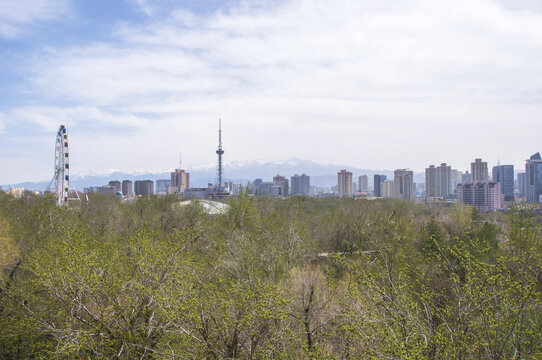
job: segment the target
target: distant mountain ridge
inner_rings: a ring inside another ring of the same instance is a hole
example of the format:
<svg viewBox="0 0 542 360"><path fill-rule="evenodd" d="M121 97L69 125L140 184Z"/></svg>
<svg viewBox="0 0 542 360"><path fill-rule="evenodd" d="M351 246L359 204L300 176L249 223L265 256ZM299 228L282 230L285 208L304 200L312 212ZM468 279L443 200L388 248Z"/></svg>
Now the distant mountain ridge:
<svg viewBox="0 0 542 360"><path fill-rule="evenodd" d="M389 179L393 179L393 171L387 170L376 170L364 169L345 165L321 164L313 161L293 158L282 161L264 160L250 161L233 161L224 165L224 179L245 183L260 177L264 181L270 181L278 174L289 178L294 175L304 173L310 176L312 185L327 187L337 185L337 172L344 169L353 173L353 181L357 183L357 177L361 175L369 175L369 184L372 185L372 175L377 174L387 175ZM80 192L86 187L106 185L109 181L116 180L147 180L170 179L170 172L147 172L139 171L135 173L130 173L118 171L111 171L98 174L88 174L80 176L72 176L73 183ZM209 183L214 183L216 176L216 165L210 164L186 169L190 174L190 180L191 186L205 186ZM44 191L50 181L41 181L39 182L26 182L1 186L4 190L10 187L22 187L29 190L37 190ZM424 182L424 173L414 173L414 182Z"/></svg>

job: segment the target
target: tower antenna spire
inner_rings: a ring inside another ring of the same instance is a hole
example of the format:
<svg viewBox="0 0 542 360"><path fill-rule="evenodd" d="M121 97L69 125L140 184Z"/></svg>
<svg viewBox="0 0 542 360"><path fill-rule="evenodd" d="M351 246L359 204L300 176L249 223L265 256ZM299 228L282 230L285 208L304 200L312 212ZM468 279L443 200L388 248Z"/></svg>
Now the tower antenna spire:
<svg viewBox="0 0 542 360"><path fill-rule="evenodd" d="M180 152L179 165L179 169L182 169L182 152Z"/></svg>
<svg viewBox="0 0 542 360"><path fill-rule="evenodd" d="M222 185L223 179L222 180L223 174L222 155L224 154L224 150L222 148L222 136L221 123L221 119L219 119L219 143L217 151L216 149L216 153L218 156L218 170L217 189L216 189L219 193L223 189Z"/></svg>

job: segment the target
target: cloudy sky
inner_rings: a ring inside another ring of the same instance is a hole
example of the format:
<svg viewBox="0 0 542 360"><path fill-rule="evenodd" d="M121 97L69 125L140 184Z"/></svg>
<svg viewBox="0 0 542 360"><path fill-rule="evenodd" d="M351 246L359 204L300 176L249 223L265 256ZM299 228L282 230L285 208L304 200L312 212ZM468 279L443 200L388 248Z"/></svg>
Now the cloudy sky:
<svg viewBox="0 0 542 360"><path fill-rule="evenodd" d="M110 170L169 170L177 165L180 151L186 168L215 162L218 118L223 119L225 161L300 158L327 164L347 164L361 168L380 169L410 168L419 172L430 164L448 163L463 171L475 157L522 167L525 159L542 148L542 2L538 0L341 0L238 1L234 0L153 1L141 0L0 0L0 184L52 178L55 133L61 123L68 125L73 173L98 173Z"/></svg>

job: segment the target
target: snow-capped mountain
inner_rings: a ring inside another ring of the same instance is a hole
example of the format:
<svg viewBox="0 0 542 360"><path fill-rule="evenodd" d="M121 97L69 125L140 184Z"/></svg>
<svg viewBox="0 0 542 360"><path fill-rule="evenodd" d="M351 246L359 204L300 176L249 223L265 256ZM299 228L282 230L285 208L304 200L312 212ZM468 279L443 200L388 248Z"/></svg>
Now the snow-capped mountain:
<svg viewBox="0 0 542 360"><path fill-rule="evenodd" d="M375 174L382 174L387 175L389 179L393 179L393 171L387 170L374 170L358 168L346 165L322 164L313 161L293 158L285 160L232 161L224 164L224 179L246 183L260 177L264 181L270 181L278 174L288 178L296 174L304 173L311 176L311 184L324 187L336 185L338 171L345 169L353 173L354 182L357 182L357 176L364 174L370 177L369 184L373 183L371 177ZM104 185L113 180L147 180L170 179L170 171L134 171L129 173L120 171L110 170L76 175L72 176L73 183L79 191L86 187ZM205 186L209 183L214 183L217 173L216 164L206 164L185 169L190 173L190 180L191 186ZM42 181L40 182L28 182L1 186L4 190L10 187L23 187L29 190L44 190L50 181ZM424 173L414 173L414 182L424 182Z"/></svg>

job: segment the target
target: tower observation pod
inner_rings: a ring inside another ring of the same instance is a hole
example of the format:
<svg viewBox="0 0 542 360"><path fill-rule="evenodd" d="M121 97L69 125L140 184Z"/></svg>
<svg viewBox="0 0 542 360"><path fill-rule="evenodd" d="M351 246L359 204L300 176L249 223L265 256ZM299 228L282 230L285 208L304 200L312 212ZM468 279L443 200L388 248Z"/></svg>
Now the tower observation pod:
<svg viewBox="0 0 542 360"><path fill-rule="evenodd" d="M55 193L58 207L67 204L69 200L80 200L79 196L76 191L77 198L73 199L69 199L70 182L70 177L69 173L70 169L69 157L68 136L66 126L61 125L57 133L55 145L55 154L54 175L47 189L49 191Z"/></svg>

